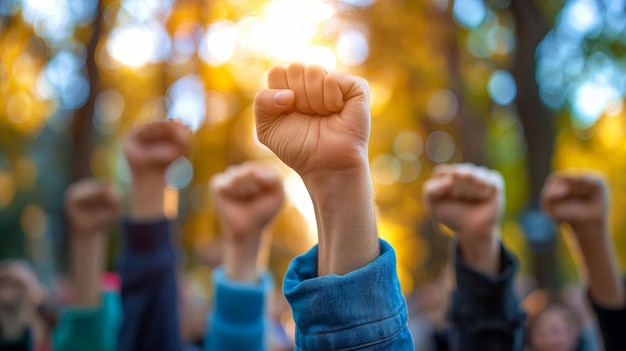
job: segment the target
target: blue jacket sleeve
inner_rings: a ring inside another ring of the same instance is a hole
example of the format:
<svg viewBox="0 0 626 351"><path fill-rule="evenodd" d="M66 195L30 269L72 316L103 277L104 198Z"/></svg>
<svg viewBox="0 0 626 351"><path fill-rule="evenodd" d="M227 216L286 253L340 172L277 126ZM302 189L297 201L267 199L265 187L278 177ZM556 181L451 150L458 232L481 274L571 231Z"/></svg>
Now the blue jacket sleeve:
<svg viewBox="0 0 626 351"><path fill-rule="evenodd" d="M610 309L599 306L589 297L592 303L593 308L596 314L602 337L605 351L619 351L626 350L626 338L624 334L626 330L626 307L619 309Z"/></svg>
<svg viewBox="0 0 626 351"><path fill-rule="evenodd" d="M524 327L525 315L513 290L513 281L517 268L517 263L513 255L501 245L501 263L499 275L495 278L489 277L470 268L464 261L458 246L455 249L455 264L457 287L452 296L451 325L449 332L449 349L456 351L480 351L484 350L515 351L524 349Z"/></svg>
<svg viewBox="0 0 626 351"><path fill-rule="evenodd" d="M266 333L268 329L268 323L266 311L266 303L268 295L273 285L273 281L269 273L262 274L258 284L243 283L229 280L223 268L217 268L212 276L216 287L215 296L215 309L211 315L210 330L207 331L207 338L205 342L205 350L210 351L260 351L267 350Z"/></svg>
<svg viewBox="0 0 626 351"><path fill-rule="evenodd" d="M380 256L366 266L342 276L334 275L317 277L317 247L292 261L286 274L283 286L285 295L292 308L296 325L295 350L350 350L354 349L371 351L380 350L413 350L412 338L407 325L407 310L397 277L395 253L389 244L380 240Z"/></svg>
<svg viewBox="0 0 626 351"><path fill-rule="evenodd" d="M116 351L118 343L121 320L121 309L119 297L116 293L108 292L102 294L102 301L101 305L93 308L75 308L71 307L63 310L59 323L55 328L53 334L53 343L55 351L80 351L84 350L103 351Z"/></svg>
<svg viewBox="0 0 626 351"><path fill-rule="evenodd" d="M172 241L169 221L163 219L152 222L140 223L134 223L127 221L123 222L124 246L122 251L119 270L122 281L121 294L122 300L123 320L120 336L119 351L146 350L181 350L181 344L177 301L176 264L176 254Z"/></svg>

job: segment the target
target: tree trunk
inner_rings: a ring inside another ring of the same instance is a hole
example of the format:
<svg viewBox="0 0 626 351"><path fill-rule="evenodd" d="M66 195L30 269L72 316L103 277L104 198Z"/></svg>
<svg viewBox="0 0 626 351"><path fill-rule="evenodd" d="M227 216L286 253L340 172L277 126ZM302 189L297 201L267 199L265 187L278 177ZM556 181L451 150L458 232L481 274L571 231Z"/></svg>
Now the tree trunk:
<svg viewBox="0 0 626 351"><path fill-rule="evenodd" d="M553 116L542 103L540 99L538 86L535 78L536 66L535 54L537 47L550 29L533 1L525 0L512 0L511 5L511 10L516 22L516 33L518 44L514 59L514 67L512 73L517 83L517 90L516 103L519 116L527 146L527 170L530 189L528 211L539 211L538 199L545 180L551 170L551 161L554 147L555 131ZM558 289L559 285L556 254L556 247L552 238L541 250L535 250L533 256L534 274L540 287L552 290ZM553 229L547 232L552 232L554 237Z"/></svg>
<svg viewBox="0 0 626 351"><path fill-rule="evenodd" d="M73 144L72 155L70 167L71 167L70 180L72 182L82 178L87 177L91 174L90 165L90 160L94 145L94 132L93 117L95 101L99 91L100 82L98 68L95 59L97 45L100 39L102 28L102 10L100 2L98 1L98 10L96 19L94 20L92 36L88 44L86 61L87 77L90 88L87 101L75 114L71 128L71 132Z"/></svg>

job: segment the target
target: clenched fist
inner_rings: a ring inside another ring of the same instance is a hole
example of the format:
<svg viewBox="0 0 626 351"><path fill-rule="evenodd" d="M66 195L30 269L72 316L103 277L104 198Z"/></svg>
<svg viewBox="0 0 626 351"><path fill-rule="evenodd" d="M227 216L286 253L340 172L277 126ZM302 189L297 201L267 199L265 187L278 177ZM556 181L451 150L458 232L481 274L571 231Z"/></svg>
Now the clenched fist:
<svg viewBox="0 0 626 351"><path fill-rule="evenodd" d="M608 195L606 183L603 177L597 174L589 173L582 175L563 173L554 173L547 179L541 195L542 205L545 212L557 222L565 222L571 224L576 230L576 227L596 227L598 231L606 225L608 206Z"/></svg>
<svg viewBox="0 0 626 351"><path fill-rule="evenodd" d="M71 185L66 192L65 209L69 227L72 233L83 235L99 234L106 231L109 226L115 222L119 214L120 210L121 199L119 193L110 185L94 179L85 179Z"/></svg>
<svg viewBox="0 0 626 351"><path fill-rule="evenodd" d="M181 156L186 156L189 152L191 141L191 131L183 125L174 121L152 122L135 129L126 137L124 145L124 152L132 174L130 218L139 221L153 220L166 217L164 205L166 183L165 178L165 172L168 166Z"/></svg>
<svg viewBox="0 0 626 351"><path fill-rule="evenodd" d="M438 165L433 172L433 177L424 184L423 192L426 205L430 211L433 218L445 225L455 232L481 236L488 235L497 227L501 219L504 201L502 192L504 183L500 174L487 168L466 164L457 165Z"/></svg>
<svg viewBox="0 0 626 351"><path fill-rule="evenodd" d="M329 171L339 171L361 169L367 162L367 146L370 130L370 117L367 82L361 78L331 72L318 66L304 66L300 64L292 64L287 67L275 67L270 70L268 77L268 89L260 91L255 98L255 111L257 134L260 141L271 149L279 158L303 177L306 182L308 176Z"/></svg>
<svg viewBox="0 0 626 351"><path fill-rule="evenodd" d="M158 173L160 176L170 164L179 157L187 155L189 151L191 138L191 133L189 129L180 123L169 121L150 123L135 129L129 134L125 140L124 147L124 152L133 176L140 176L146 173Z"/></svg>
<svg viewBox="0 0 626 351"><path fill-rule="evenodd" d="M440 165L433 170L433 177L424 184L423 193L426 205L434 219L447 226L457 234L459 248L464 259L472 268L489 275L495 276L498 272L500 264L499 233L499 225L501 220L504 202L503 191L503 179L499 173L486 168L468 164Z"/></svg>
<svg viewBox="0 0 626 351"><path fill-rule="evenodd" d="M227 235L231 235L234 239L251 235L259 235L274 218L282 207L284 200L284 193L282 181L277 171L270 166L252 162L248 162L241 165L229 167L225 172L215 175L211 182L211 193L215 203L219 217Z"/></svg>

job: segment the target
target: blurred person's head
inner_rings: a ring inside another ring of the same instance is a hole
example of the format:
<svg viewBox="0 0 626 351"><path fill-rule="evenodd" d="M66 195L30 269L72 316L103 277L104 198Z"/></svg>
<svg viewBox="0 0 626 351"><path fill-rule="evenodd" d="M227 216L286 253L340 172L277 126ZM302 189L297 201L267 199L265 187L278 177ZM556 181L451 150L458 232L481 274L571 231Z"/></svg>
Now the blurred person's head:
<svg viewBox="0 0 626 351"><path fill-rule="evenodd" d="M580 319L575 310L566 304L552 298L544 291L535 291L528 296L524 303L527 312L529 316L528 323L528 345L530 350L535 351L571 351L575 350L580 342L582 329Z"/></svg>
<svg viewBox="0 0 626 351"><path fill-rule="evenodd" d="M32 326L33 321L37 315L38 308L44 296L44 292L34 271L31 266L27 261L14 259L0 261L0 332L3 338L10 340L16 339L22 337L28 327Z"/></svg>

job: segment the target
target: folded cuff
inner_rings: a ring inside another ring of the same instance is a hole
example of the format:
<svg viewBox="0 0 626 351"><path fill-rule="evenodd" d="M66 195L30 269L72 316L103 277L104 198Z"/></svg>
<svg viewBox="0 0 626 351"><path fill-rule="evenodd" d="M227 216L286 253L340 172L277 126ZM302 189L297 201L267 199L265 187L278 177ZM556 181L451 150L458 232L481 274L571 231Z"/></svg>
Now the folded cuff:
<svg viewBox="0 0 626 351"><path fill-rule="evenodd" d="M396 260L394 251L390 245L380 239L380 256L365 266L342 276L332 275L317 277L318 246L293 260L286 274L283 286L285 295L292 308L296 325L296 344L301 350L349 349L378 344L393 339L407 329L407 313L396 271Z"/></svg>

